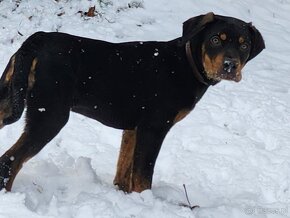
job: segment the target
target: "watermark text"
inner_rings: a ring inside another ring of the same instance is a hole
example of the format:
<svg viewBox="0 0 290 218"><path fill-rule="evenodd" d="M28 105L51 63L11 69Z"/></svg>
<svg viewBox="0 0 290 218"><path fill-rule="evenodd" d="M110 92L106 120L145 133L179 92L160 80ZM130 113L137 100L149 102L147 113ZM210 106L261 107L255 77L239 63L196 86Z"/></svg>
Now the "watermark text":
<svg viewBox="0 0 290 218"><path fill-rule="evenodd" d="M245 214L250 216L251 215L265 215L270 214L283 215L287 215L288 213L288 207L274 208L276 207L271 208L269 207L249 206L244 208L244 212Z"/></svg>

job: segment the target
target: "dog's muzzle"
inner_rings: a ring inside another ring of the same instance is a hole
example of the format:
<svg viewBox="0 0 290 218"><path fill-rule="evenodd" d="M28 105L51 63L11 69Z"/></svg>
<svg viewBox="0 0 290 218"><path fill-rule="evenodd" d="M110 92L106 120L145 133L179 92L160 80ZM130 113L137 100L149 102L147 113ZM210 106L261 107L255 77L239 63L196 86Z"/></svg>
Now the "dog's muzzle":
<svg viewBox="0 0 290 218"><path fill-rule="evenodd" d="M236 71L238 67L239 64L237 60L235 59L226 57L224 60L223 65L223 70L228 73L236 73Z"/></svg>

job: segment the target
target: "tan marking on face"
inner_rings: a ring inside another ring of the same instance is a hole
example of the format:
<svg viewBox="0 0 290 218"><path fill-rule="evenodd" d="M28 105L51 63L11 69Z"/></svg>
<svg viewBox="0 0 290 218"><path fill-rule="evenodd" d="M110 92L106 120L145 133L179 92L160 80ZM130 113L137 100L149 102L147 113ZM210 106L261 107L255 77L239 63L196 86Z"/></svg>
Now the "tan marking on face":
<svg viewBox="0 0 290 218"><path fill-rule="evenodd" d="M221 33L223 34L220 34L220 39L224 41L227 39L227 35L225 33Z"/></svg>
<svg viewBox="0 0 290 218"><path fill-rule="evenodd" d="M190 112L190 110L186 109L182 109L184 110L180 110L176 116L173 122L174 124L180 121L187 116Z"/></svg>
<svg viewBox="0 0 290 218"><path fill-rule="evenodd" d="M242 70L241 72L242 68L246 65L244 64L239 63L237 69L236 77L234 81L237 82L241 81L242 77Z"/></svg>
<svg viewBox="0 0 290 218"><path fill-rule="evenodd" d="M214 80L219 81L223 79L226 80L232 80L236 82L238 82L242 79L242 75L241 71L245 64L243 64L240 62L238 63L236 73L235 75L230 75L226 73L223 73L223 72L222 68L224 59L224 55L222 54L217 55L215 58L211 59L205 51L204 47L202 48L203 58L203 64L205 71L207 77Z"/></svg>
<svg viewBox="0 0 290 218"><path fill-rule="evenodd" d="M224 58L224 54L220 54L215 57L216 58L211 59L208 55L207 53L203 52L203 64L206 74L206 76L210 79L220 80L218 76L218 72L221 68L223 63Z"/></svg>
<svg viewBox="0 0 290 218"><path fill-rule="evenodd" d="M28 87L30 90L33 86L35 82L35 71L37 62L37 58L34 58L32 62L31 69L30 67L30 72L28 78Z"/></svg>
<svg viewBox="0 0 290 218"><path fill-rule="evenodd" d="M4 116L4 112L0 111L0 129L4 126L3 122Z"/></svg>
<svg viewBox="0 0 290 218"><path fill-rule="evenodd" d="M125 192L130 193L132 190L132 178L133 164L133 160L136 143L136 136L137 130L124 130L123 133L121 145L118 162L116 175L114 181L114 185L118 185L119 189L123 190Z"/></svg>
<svg viewBox="0 0 290 218"><path fill-rule="evenodd" d="M10 59L9 64L9 68L7 72L6 71L5 81L6 83L9 82L12 78L14 71L15 60L15 56L14 56Z"/></svg>
<svg viewBox="0 0 290 218"><path fill-rule="evenodd" d="M240 36L242 37L239 37L239 43L241 44L245 42L245 41L244 37Z"/></svg>

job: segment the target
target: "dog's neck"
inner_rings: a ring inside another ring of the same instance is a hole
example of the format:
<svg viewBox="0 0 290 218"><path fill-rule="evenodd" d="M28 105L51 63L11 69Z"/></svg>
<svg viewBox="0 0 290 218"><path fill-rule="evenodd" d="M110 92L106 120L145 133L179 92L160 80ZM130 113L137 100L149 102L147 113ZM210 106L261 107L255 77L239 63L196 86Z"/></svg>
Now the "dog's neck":
<svg viewBox="0 0 290 218"><path fill-rule="evenodd" d="M194 75L197 80L201 83L207 86L214 85L218 83L220 81L215 81L211 79L208 79L205 74L204 71L203 67L198 67L196 62L196 58L193 57L193 53L190 40L189 42L188 40L185 45L186 56L190 66L192 69ZM199 69L200 68L202 69Z"/></svg>
<svg viewBox="0 0 290 218"><path fill-rule="evenodd" d="M187 41L185 45L186 55L188 61L192 69L194 75L197 80L201 83L208 86L209 85L204 79L201 74L200 74L195 62L192 54L191 45L190 41Z"/></svg>

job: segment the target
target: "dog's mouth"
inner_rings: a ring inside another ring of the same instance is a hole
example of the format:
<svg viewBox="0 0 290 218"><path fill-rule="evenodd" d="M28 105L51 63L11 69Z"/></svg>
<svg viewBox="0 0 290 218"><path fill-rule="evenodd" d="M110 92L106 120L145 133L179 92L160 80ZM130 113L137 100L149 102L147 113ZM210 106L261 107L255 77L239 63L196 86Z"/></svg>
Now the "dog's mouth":
<svg viewBox="0 0 290 218"><path fill-rule="evenodd" d="M226 80L238 82L242 79L242 74L241 69L242 71L243 66L239 60L238 59L225 57L221 54L212 59L206 54L205 53L203 63L204 71L208 79L211 79L217 81Z"/></svg>
<svg viewBox="0 0 290 218"><path fill-rule="evenodd" d="M228 72L223 71L209 72L205 71L206 77L207 75L208 79L211 79L217 81L225 80L237 82L240 82L242 78L242 74L241 72L237 72L229 74Z"/></svg>

